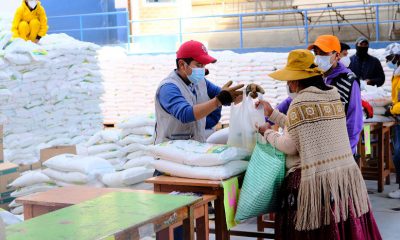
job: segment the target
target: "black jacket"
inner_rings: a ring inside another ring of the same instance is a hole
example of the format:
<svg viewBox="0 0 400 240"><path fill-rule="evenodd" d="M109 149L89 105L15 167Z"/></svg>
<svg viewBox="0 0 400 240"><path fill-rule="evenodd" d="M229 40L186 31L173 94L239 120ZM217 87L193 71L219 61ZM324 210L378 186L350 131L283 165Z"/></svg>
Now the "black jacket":
<svg viewBox="0 0 400 240"><path fill-rule="evenodd" d="M359 78L363 80L367 80L368 79L372 81L374 83L371 85L375 85L379 87L383 85L385 81L385 74L384 74L382 66L379 60L375 57L368 55L367 57L363 58L358 57L357 55L353 55L350 59L351 59L351 62L349 67L357 76Z"/></svg>

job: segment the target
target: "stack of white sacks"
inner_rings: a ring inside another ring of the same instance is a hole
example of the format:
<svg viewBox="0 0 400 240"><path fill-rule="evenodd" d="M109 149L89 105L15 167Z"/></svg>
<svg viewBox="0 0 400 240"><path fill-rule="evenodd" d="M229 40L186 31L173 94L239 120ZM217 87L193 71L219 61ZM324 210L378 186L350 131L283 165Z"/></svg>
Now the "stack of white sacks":
<svg viewBox="0 0 400 240"><path fill-rule="evenodd" d="M39 160L38 146L48 146L71 145L86 142L88 138L101 129L103 120L100 107L100 97L103 93L102 79L97 62L96 51L99 47L93 44L78 41L64 34L56 34L48 35L42 38L39 45L19 39L10 40L11 35L7 32L1 43L0 49L7 45L4 50L0 50L0 122L4 127L4 153L6 161L21 164L31 164Z"/></svg>
<svg viewBox="0 0 400 240"><path fill-rule="evenodd" d="M41 170L35 171L29 171L25 172L18 178L8 185L16 189L17 190L10 195L16 198L21 197L40 192L44 192L52 189L57 187L54 180L53 180L41 172ZM10 212L16 215L20 215L23 214L23 208L22 204L16 203L15 200L9 204Z"/></svg>
<svg viewBox="0 0 400 240"><path fill-rule="evenodd" d="M121 171L111 174L107 174L103 176L102 180L104 184L110 187L126 187L138 189L150 189L152 185L144 184L145 180L153 175L154 171L150 164L155 159L152 157L147 155L147 149L154 141L153 135L154 135L155 120L154 115L144 115L146 116L141 115L130 117L117 124L117 127L120 131L120 139L117 143L122 147L119 151L120 162L123 164L119 170Z"/></svg>
<svg viewBox="0 0 400 240"><path fill-rule="evenodd" d="M173 55L167 55L149 56L145 55L137 56L127 56L124 49L117 47L104 47L99 52L99 62L101 66L101 71L104 79L105 93L102 98L103 100L102 108L105 122L109 122L116 123L133 115L144 114L149 114L154 112L154 95L159 81L166 77L175 67L175 60Z"/></svg>
<svg viewBox="0 0 400 240"><path fill-rule="evenodd" d="M210 144L206 143L201 143L191 140L177 140L159 144L154 146L149 147L149 150L157 160L152 163L155 169L168 175L180 177L215 180L222 180L240 174L246 170L248 163L249 162L242 160L248 158L249 154L246 150L225 145Z"/></svg>

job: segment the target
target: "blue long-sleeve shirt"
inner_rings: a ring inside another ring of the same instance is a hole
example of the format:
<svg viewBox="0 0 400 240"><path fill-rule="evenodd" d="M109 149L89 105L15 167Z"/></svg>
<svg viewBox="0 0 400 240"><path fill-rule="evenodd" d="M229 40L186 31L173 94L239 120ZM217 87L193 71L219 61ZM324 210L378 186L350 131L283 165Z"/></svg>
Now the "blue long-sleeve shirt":
<svg viewBox="0 0 400 240"><path fill-rule="evenodd" d="M194 115L193 106L186 101L178 87L172 83L167 83L160 88L158 96L157 96L160 103L164 110L170 114L183 123L188 123L192 122L196 120ZM206 121L206 129L210 129L214 127L219 121L221 117L221 112L222 108L220 107L207 116ZM207 93L210 99L214 98L221 92L221 88L215 85L206 79ZM194 90L192 94L196 94Z"/></svg>

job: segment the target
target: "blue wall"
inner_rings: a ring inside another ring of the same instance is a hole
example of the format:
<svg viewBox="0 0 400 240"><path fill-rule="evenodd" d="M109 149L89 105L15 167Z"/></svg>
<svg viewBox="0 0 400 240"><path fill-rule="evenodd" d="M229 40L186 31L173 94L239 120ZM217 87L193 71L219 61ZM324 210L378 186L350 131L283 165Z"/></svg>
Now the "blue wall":
<svg viewBox="0 0 400 240"><path fill-rule="evenodd" d="M52 16L56 16L71 15L96 13L122 11L126 11L126 9L115 9L115 0L70 0L66 1L44 0L40 0L45 9L49 20L49 33L56 33L63 32L77 39L81 39L81 34L79 30L67 31L69 29L80 29L80 22L79 17L72 17L52 18ZM93 42L99 44L110 44L125 43L127 34L126 29L114 30L91 30L83 31L83 41ZM126 17L123 13L118 15L98 16L87 16L82 18L82 24L83 28L113 27L117 25L124 26Z"/></svg>

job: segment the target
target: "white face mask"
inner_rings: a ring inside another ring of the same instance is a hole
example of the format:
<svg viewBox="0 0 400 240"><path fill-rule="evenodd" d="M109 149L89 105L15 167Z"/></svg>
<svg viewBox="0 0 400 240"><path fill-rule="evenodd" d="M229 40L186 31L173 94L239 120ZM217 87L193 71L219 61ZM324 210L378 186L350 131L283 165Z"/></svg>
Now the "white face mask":
<svg viewBox="0 0 400 240"><path fill-rule="evenodd" d="M346 56L344 58L343 56L340 60L340 61L345 67L349 67L349 66L351 62L350 57Z"/></svg>
<svg viewBox="0 0 400 240"><path fill-rule="evenodd" d="M37 0L28 0L28 2L27 2L29 7L32 9L34 9L37 5Z"/></svg>
<svg viewBox="0 0 400 240"><path fill-rule="evenodd" d="M293 100L294 99L297 97L298 93L295 93L291 92L290 87L289 89L289 85L286 85L287 91L288 96Z"/></svg>
<svg viewBox="0 0 400 240"><path fill-rule="evenodd" d="M315 64L318 65L318 69L319 67L322 71L326 72L331 69L331 68L333 64L331 62L331 56L323 56L317 55L315 59Z"/></svg>

